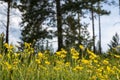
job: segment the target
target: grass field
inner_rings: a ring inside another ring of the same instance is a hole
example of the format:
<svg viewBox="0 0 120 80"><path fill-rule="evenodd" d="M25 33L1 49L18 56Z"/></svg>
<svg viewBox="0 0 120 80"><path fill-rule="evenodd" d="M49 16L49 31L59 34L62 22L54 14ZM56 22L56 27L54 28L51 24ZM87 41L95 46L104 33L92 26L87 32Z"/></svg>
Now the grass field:
<svg viewBox="0 0 120 80"><path fill-rule="evenodd" d="M56 54L52 54L48 51L40 52L37 53L39 54L34 54L34 49L30 47L30 44L26 43L25 42L25 47L23 51L21 51L15 52L14 47L11 45L6 45L8 44L3 45L8 49L8 52L5 54L1 53L0 56L0 80L120 80L120 56L118 55L113 55L112 53L107 57L97 55L88 49L84 52L84 48L81 44L79 47L81 51L81 53L73 48L70 49L70 51L66 51L65 49L61 49L61 51L54 53ZM83 51L84 53L82 53ZM85 54L87 55L84 55Z"/></svg>

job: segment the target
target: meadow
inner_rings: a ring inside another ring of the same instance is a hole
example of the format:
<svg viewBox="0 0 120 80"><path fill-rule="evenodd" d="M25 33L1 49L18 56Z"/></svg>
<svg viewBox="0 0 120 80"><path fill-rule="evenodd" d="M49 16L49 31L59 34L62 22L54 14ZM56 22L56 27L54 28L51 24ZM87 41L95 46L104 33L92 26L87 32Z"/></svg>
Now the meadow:
<svg viewBox="0 0 120 80"><path fill-rule="evenodd" d="M22 51L15 51L15 47L11 45L5 44L4 45L7 49L7 53L1 53L0 56L0 80L120 80L120 55L112 54L113 53L108 53L106 54L110 56L101 56L94 53L90 50L88 49L87 48L85 52L85 48L82 45L78 46L80 51L76 50L75 48L71 48L70 51L66 51L65 49L61 49L61 51L59 51L53 54L49 51L47 50L43 52L39 52L35 54L34 55L34 50L31 46L31 44L25 43L24 50Z"/></svg>

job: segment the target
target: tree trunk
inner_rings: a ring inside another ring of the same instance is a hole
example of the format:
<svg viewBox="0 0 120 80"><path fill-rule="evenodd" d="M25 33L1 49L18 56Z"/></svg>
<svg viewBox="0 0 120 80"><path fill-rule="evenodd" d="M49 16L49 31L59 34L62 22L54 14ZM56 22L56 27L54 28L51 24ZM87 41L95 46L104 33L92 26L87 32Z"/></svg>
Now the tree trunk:
<svg viewBox="0 0 120 80"><path fill-rule="evenodd" d="M80 13L78 11L78 21L79 27L78 25L79 29L79 45L81 45L81 30L80 19Z"/></svg>
<svg viewBox="0 0 120 80"><path fill-rule="evenodd" d="M57 16L57 25L58 37L58 51L60 51L63 46L63 42L62 29L62 23L61 19L62 21L61 16L62 18L61 13L60 0L56 0L56 4Z"/></svg>
<svg viewBox="0 0 120 80"><path fill-rule="evenodd" d="M9 43L9 30L10 18L10 2L12 1L8 0L8 2L6 3L8 3L7 16L7 20L6 33L6 43L10 44Z"/></svg>
<svg viewBox="0 0 120 80"><path fill-rule="evenodd" d="M98 14L98 18L99 28L99 52L101 55L101 21L100 14ZM100 2L98 2L98 9L100 9Z"/></svg>
<svg viewBox="0 0 120 80"><path fill-rule="evenodd" d="M94 22L94 17L93 8L93 4L91 2L91 9L92 7L91 14L92 20L92 24L93 36L93 51L95 54L95 35Z"/></svg>

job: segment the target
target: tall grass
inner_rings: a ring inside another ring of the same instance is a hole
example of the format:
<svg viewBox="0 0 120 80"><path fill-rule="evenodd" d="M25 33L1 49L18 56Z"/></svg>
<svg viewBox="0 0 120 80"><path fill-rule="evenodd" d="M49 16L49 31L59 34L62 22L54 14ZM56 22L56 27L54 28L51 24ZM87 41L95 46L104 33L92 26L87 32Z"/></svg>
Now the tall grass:
<svg viewBox="0 0 120 80"><path fill-rule="evenodd" d="M35 49L31 48L30 44L26 43L25 42L25 47L23 51L19 51L17 52L15 51L15 47L11 45L5 44L4 45L8 50L7 54L0 54L0 80L120 80L120 56L118 55L110 55L108 58L102 57L93 53L93 52L88 49L86 50L87 57L84 56L80 57L80 54L83 54L72 48L71 48L69 52L64 49L61 49L61 51L54 53L56 54L51 55L49 51L44 51L43 53L39 52L36 54L34 54L34 50ZM84 48L81 44L80 46L80 51L81 49L83 53L85 49Z"/></svg>

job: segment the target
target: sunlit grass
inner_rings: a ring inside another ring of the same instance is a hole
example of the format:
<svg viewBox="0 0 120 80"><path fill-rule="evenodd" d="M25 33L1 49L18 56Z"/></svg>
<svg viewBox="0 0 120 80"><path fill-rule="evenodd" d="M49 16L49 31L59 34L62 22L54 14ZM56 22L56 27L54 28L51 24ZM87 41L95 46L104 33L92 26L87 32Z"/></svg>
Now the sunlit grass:
<svg viewBox="0 0 120 80"><path fill-rule="evenodd" d="M39 52L36 54L34 54L34 50L31 46L31 44L25 43L24 50L22 51L15 51L15 47L11 45L5 44L4 45L8 50L7 54L1 53L0 56L0 80L120 80L120 55L112 54L109 55L109 57L105 57L94 54L91 50L87 49L84 52L85 48L81 45L79 46L80 50L82 50L81 52L76 50L75 48L71 48L70 51L66 51L65 49L61 49L61 51L54 53L56 54L51 55L49 51ZM85 56L80 54L86 54ZM83 57L80 57L81 56Z"/></svg>

